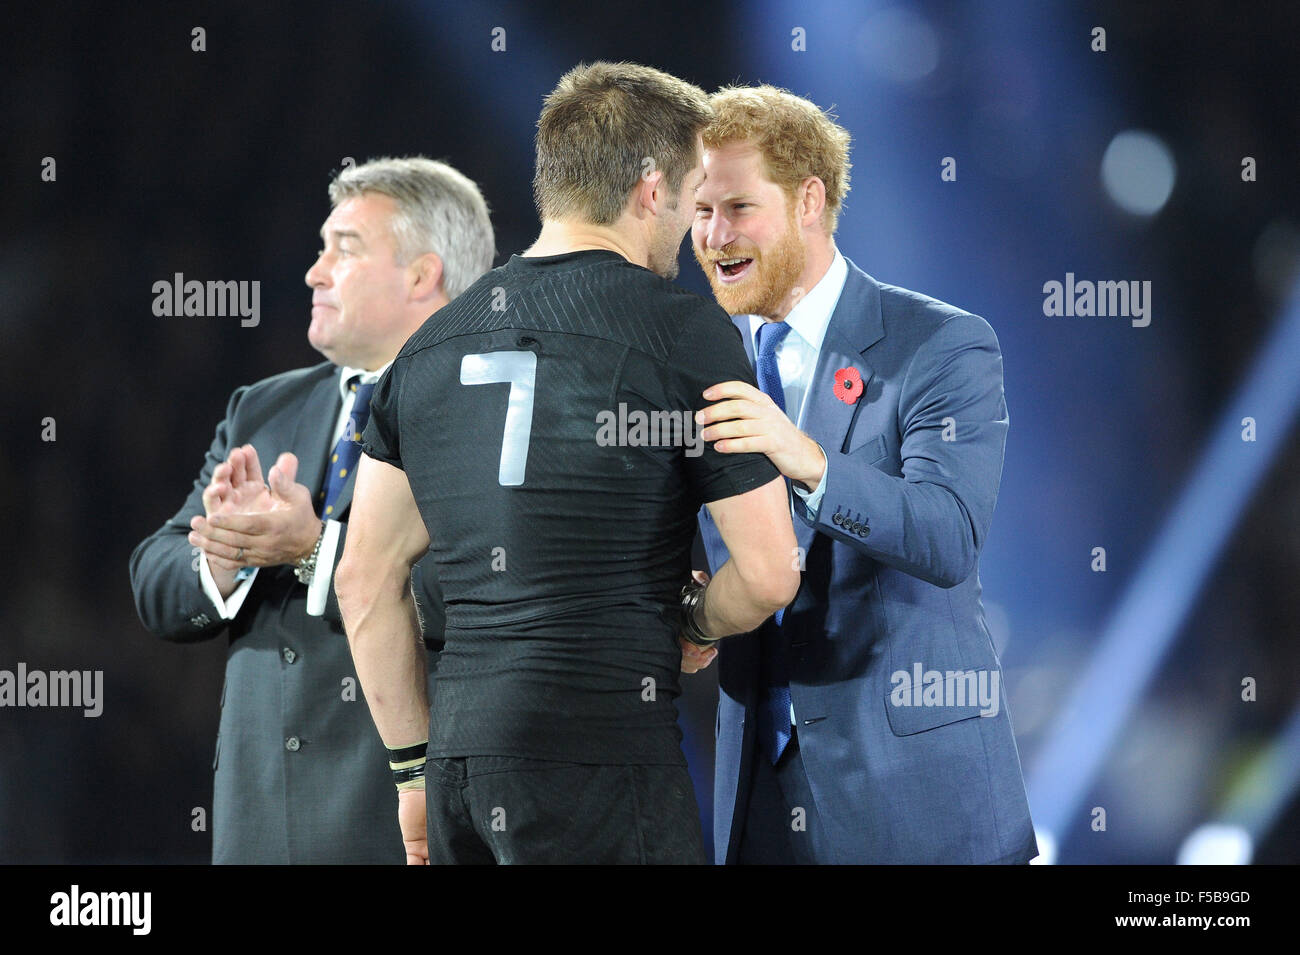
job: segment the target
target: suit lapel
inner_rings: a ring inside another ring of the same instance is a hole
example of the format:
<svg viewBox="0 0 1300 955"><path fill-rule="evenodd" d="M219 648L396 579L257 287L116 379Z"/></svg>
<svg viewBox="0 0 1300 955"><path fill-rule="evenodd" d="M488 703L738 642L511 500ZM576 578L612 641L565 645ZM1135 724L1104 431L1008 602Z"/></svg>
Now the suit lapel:
<svg viewBox="0 0 1300 955"><path fill-rule="evenodd" d="M810 389L803 430L821 443L828 452L851 453L872 435L856 432L855 426L859 412L869 399L874 370L866 354L884 335L879 288L873 279L848 261L849 271L844 288L829 322ZM849 404L835 394L835 374L843 369L855 369L861 377L861 388L858 399Z"/></svg>
<svg viewBox="0 0 1300 955"><path fill-rule="evenodd" d="M807 407L803 417L804 431L820 443L828 453L851 453L872 435L855 432L856 417L867 400L864 396L850 405L835 395L835 374L842 369L853 368L862 376L862 395L868 394L874 371L864 354L884 337L879 288L875 280L846 259L848 273L845 284L828 324L806 399ZM733 322L740 331L751 366L755 363L748 316L733 316ZM815 531L801 519L794 523L797 540L805 553L811 547Z"/></svg>
<svg viewBox="0 0 1300 955"><path fill-rule="evenodd" d="M291 447L299 457L298 481L310 489L314 506L319 510L322 504L320 493L325 487L326 463L335 439L334 429L341 403L338 387L338 368L334 372L314 386L296 426ZM350 477L338 504L343 504L345 496L350 502L352 478ZM342 506L335 505L335 515L342 513ZM320 409L328 409L328 415L322 415Z"/></svg>

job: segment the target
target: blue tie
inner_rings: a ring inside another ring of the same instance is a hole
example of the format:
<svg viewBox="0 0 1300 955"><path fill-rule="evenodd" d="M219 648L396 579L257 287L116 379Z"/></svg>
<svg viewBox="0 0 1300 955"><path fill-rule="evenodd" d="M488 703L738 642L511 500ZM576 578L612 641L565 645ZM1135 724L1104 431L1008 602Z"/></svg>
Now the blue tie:
<svg viewBox="0 0 1300 955"><path fill-rule="evenodd" d="M768 759L775 765L791 740L791 700L788 671L781 625L784 611L780 610L760 627L760 660L761 698L758 716L758 729L760 742ZM765 321L757 331L758 358L756 364L757 378L760 389L769 396L782 411L786 411L784 391L775 354L777 348L792 329L784 321L775 323Z"/></svg>
<svg viewBox="0 0 1300 955"><path fill-rule="evenodd" d="M334 518L335 505L350 475L358 463L361 451L361 436L369 417L369 403L376 383L360 384L360 376L354 376L349 383L351 391L356 394L350 417L331 455L320 517Z"/></svg>

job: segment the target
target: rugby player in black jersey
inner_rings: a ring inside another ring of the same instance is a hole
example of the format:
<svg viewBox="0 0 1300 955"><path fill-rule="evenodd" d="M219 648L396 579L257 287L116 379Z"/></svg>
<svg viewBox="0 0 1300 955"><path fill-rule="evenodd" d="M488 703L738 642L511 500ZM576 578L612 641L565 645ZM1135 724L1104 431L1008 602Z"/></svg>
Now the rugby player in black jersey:
<svg viewBox="0 0 1300 955"><path fill-rule="evenodd" d="M674 708L679 670L706 666L714 651L698 644L753 629L792 600L800 581L786 485L763 454L720 454L698 438L693 415L707 404L701 392L718 381L755 381L739 335L720 306L670 284L704 171L699 133L711 115L704 91L662 72L633 64L593 63L570 70L547 99L538 123L535 193L542 224L539 240L433 315L407 342L373 394L345 553L335 583L359 677L400 786L399 819L411 863L701 863L707 860ZM409 572L428 549L436 559L448 625L430 709ZM707 504L732 555L702 592L683 597L699 505Z"/></svg>

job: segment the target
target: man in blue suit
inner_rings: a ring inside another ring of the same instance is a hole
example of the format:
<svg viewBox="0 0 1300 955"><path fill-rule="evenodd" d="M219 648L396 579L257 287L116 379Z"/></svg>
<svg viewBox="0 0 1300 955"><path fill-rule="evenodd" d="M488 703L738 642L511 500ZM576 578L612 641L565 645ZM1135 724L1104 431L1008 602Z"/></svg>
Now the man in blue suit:
<svg viewBox="0 0 1300 955"><path fill-rule="evenodd" d="M789 481L803 581L793 604L752 633L721 644L715 790L715 860L720 863L1025 863L1038 854L999 666L981 605L978 560L995 508L1008 425L997 336L983 319L921 294L877 282L841 255L832 238L849 181L848 134L814 104L774 87L726 88L712 97L716 116L704 134L706 179L698 193L692 245L720 304L733 316L758 371L759 390L740 382L722 382L704 393L714 404L699 414L704 436L722 453L764 452ZM726 561L726 547L704 511L700 528L712 568Z"/></svg>

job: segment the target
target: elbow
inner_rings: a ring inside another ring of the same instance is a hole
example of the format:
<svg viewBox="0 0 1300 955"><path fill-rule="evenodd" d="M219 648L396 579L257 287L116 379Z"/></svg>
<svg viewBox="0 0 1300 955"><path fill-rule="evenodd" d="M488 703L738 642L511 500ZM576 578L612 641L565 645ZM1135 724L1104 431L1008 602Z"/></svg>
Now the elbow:
<svg viewBox="0 0 1300 955"><path fill-rule="evenodd" d="M769 561L765 566L741 573L751 600L762 613L763 619L788 606L794 599L800 587L801 575L793 561L787 560Z"/></svg>
<svg viewBox="0 0 1300 955"><path fill-rule="evenodd" d="M926 569L917 575L928 582L943 589L951 589L965 582L975 573L987 523L979 524L959 497L953 494L953 508L947 521L929 537L926 546L929 559L916 562Z"/></svg>
<svg viewBox="0 0 1300 955"><path fill-rule="evenodd" d="M346 552L334 572L333 584L340 612L349 641L352 640L355 623L362 610L363 596L366 590L362 572L355 560L349 559Z"/></svg>
<svg viewBox="0 0 1300 955"><path fill-rule="evenodd" d="M346 551L335 571L333 583L340 614L349 643L355 647L358 633L366 619L377 606L401 603L409 584L409 572L404 574L395 569L379 570L373 562L360 557L353 557Z"/></svg>
<svg viewBox="0 0 1300 955"><path fill-rule="evenodd" d="M952 573L929 577L927 582L945 590L954 588L963 582L969 577L969 573L959 577L956 573Z"/></svg>
<svg viewBox="0 0 1300 955"><path fill-rule="evenodd" d="M773 613L790 605L795 599L801 584L801 575L799 571L787 563L770 579L768 592L764 596L772 608Z"/></svg>
<svg viewBox="0 0 1300 955"><path fill-rule="evenodd" d="M978 567L978 551L972 539L966 538L951 557L932 569L930 574L922 575L928 582L943 589L953 589L968 580Z"/></svg>

